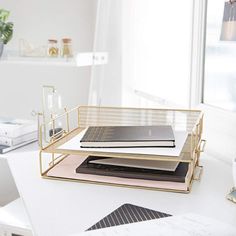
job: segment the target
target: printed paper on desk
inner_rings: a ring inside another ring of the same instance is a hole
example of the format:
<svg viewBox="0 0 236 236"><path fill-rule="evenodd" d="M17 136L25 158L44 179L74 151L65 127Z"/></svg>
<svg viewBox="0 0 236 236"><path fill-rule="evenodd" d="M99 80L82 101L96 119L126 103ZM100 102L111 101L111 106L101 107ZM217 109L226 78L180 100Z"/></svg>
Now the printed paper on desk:
<svg viewBox="0 0 236 236"><path fill-rule="evenodd" d="M205 217L193 214L186 214L184 215L176 216L147 221L112 227L90 231L84 233L71 235L72 236L115 236L119 235L128 236L164 236L168 235L181 236L194 236L192 235L201 236L236 236L236 228L230 225Z"/></svg>
<svg viewBox="0 0 236 236"><path fill-rule="evenodd" d="M93 151L115 153L140 154L151 155L172 156L179 156L182 150L187 138L188 134L187 132L183 132L179 131L174 132L175 138L175 143L176 147L172 148L156 148L158 147L150 148L146 147L144 148L81 148L80 145L80 141L85 133L86 129L85 130L64 144L58 147L58 149L69 150L70 150Z"/></svg>

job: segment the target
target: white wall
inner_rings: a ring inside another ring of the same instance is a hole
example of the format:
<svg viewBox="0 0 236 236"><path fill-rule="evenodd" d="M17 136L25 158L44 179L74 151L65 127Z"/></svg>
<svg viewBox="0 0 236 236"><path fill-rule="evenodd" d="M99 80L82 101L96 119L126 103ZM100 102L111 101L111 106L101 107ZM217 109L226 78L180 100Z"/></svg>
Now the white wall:
<svg viewBox="0 0 236 236"><path fill-rule="evenodd" d="M26 65L19 65L15 64L5 65L0 65L0 72L4 75L0 77L1 82L0 103L0 116L24 118L31 118L31 111L36 110L40 111L42 98L42 85L55 85L58 90L58 92L62 94L63 104L70 108L74 107L80 104L86 105L88 97L88 93L90 77L90 72L89 68L74 68L68 67L48 66L34 65L36 66Z"/></svg>
<svg viewBox="0 0 236 236"><path fill-rule="evenodd" d="M11 11L10 21L14 22L14 33L12 41L5 47L5 54L10 50L18 51L18 43L20 38L24 38L36 45L47 45L47 39L52 38L60 39L63 37L68 37L72 38L74 52L92 51L93 47L93 41L97 0L23 0L19 1L13 0L0 0L0 7ZM80 68L63 66L41 65L22 64L14 63L6 64L0 62L0 116L24 118L32 118L30 114L33 109L37 110L41 110L42 90L42 85L54 85L62 96L64 105L70 108L78 105L87 104L88 100L89 85L91 68L87 67ZM5 162L0 161L0 205L5 204L8 200L12 200L16 194L13 182Z"/></svg>
<svg viewBox="0 0 236 236"><path fill-rule="evenodd" d="M0 7L12 11L9 20L14 22L14 33L12 41L5 47L5 54L11 50L18 50L19 39L23 38L28 40L36 45L47 45L47 38L53 38L60 39L63 37L68 37L72 38L74 52L92 51L94 33L96 9L96 0L72 0L68 1L64 0L43 0L39 1L35 0L23 0L19 1L11 0L0 0ZM63 96L65 106L72 107L81 104L86 104L88 101L88 93L91 68L89 67L80 68L53 66L53 65L8 64L0 63L0 81L1 87L0 100L0 116L11 116L25 118L30 117L30 113L32 109L40 110L41 106L41 89L42 85L54 85Z"/></svg>
<svg viewBox="0 0 236 236"><path fill-rule="evenodd" d="M73 41L73 47L75 51L88 51L92 49L94 28L94 23L96 7L96 0L49 0L23 0L19 1L13 0L0 0L0 7L11 11L10 19L8 20L14 22L14 36L8 48L18 49L18 40L22 38L26 39L38 45L47 45L47 39L52 38L60 39L64 37L70 37Z"/></svg>

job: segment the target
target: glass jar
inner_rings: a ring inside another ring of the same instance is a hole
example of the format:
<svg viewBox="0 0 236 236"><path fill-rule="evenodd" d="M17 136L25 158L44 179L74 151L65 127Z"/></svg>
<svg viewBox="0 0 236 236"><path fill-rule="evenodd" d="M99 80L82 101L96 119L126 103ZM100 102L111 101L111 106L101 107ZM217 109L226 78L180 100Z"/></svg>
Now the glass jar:
<svg viewBox="0 0 236 236"><path fill-rule="evenodd" d="M53 39L49 39L48 42L48 51L47 53L49 57L58 57L59 55L59 50L57 42L58 42L57 40Z"/></svg>
<svg viewBox="0 0 236 236"><path fill-rule="evenodd" d="M72 40L69 38L63 38L62 41L62 57L73 57L72 46Z"/></svg>

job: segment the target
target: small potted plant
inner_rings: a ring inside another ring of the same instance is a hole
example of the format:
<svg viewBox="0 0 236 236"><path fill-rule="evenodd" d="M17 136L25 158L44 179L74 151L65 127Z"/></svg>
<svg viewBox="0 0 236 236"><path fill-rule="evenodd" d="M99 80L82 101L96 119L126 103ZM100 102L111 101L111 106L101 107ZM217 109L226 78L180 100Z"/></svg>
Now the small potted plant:
<svg viewBox="0 0 236 236"><path fill-rule="evenodd" d="M4 44L6 44L11 40L13 33L13 23L11 22L6 22L9 16L10 12L6 10L2 9L0 9L0 58L3 52Z"/></svg>

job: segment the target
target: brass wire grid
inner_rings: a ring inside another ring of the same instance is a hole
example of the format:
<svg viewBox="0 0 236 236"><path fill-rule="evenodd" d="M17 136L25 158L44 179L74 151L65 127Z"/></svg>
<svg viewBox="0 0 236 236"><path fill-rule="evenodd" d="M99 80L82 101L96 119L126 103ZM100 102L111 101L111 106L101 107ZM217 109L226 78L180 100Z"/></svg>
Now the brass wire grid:
<svg viewBox="0 0 236 236"><path fill-rule="evenodd" d="M40 174L46 178L53 178L46 175L49 171L69 155L78 155L78 157L83 156L94 155L104 157L113 157L120 158L137 159L186 162L189 163L189 176L189 191L193 180L199 178L194 176L194 172L196 168L203 169L199 165L199 161L200 153L204 151L205 144L205 140L202 140L203 122L203 113L199 110L167 109L132 108L107 107L85 106L80 106L68 111L66 109L64 114L54 117L49 123L40 125L40 136ZM174 157L155 155L149 155L128 153L119 153L119 150L115 153L111 153L99 151L73 150L60 149L61 146L89 126L135 126L138 125L171 125L174 131L183 131L189 133L180 156L178 157ZM60 134L53 133L50 143L43 143L43 132L51 127L55 128L55 124L59 121L63 124L63 129ZM58 177L54 179L65 179ZM75 181L77 180L69 179Z"/></svg>

